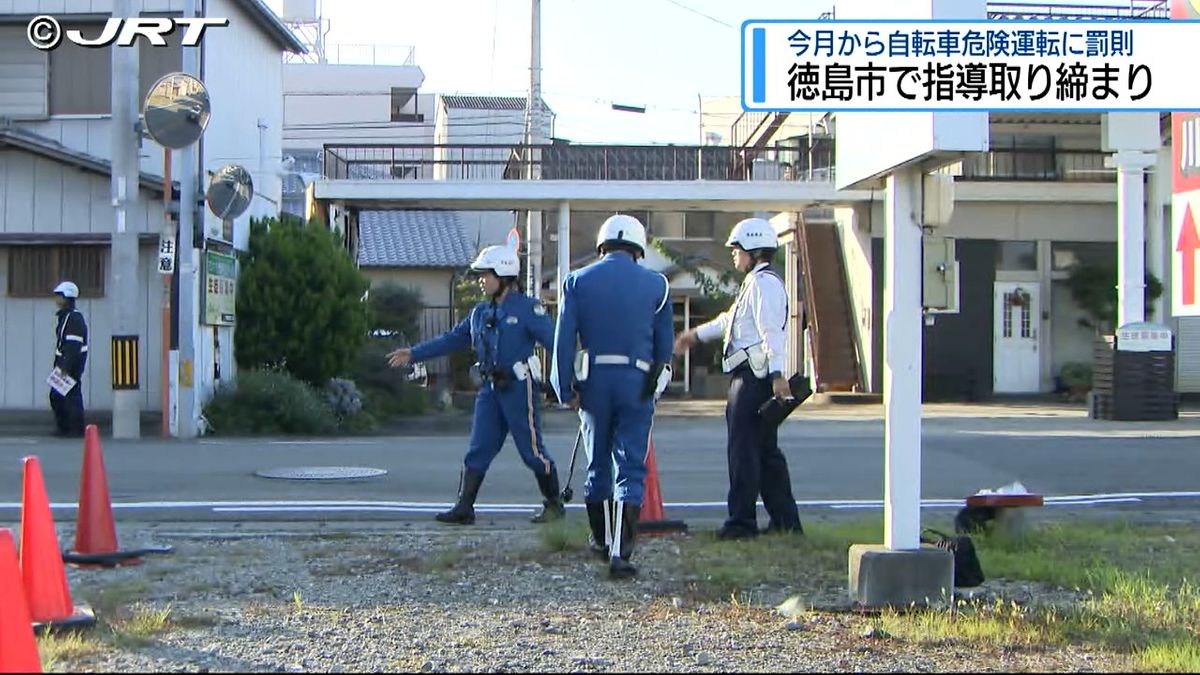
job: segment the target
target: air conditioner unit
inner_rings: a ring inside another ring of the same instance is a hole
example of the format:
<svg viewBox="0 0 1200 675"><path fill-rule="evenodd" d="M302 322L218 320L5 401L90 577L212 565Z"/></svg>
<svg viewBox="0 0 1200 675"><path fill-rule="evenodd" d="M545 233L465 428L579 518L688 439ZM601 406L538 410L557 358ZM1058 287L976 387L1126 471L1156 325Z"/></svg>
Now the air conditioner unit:
<svg viewBox="0 0 1200 675"><path fill-rule="evenodd" d="M758 181L778 181L783 180L783 163L776 161L763 158L758 158L753 161L751 175L751 180Z"/></svg>

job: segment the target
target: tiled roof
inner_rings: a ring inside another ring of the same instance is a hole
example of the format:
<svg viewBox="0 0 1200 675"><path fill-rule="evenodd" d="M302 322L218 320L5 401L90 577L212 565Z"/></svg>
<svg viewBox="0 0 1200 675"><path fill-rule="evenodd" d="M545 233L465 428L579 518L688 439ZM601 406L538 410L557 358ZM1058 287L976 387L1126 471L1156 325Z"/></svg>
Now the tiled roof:
<svg viewBox="0 0 1200 675"><path fill-rule="evenodd" d="M364 267L465 267L473 261L474 254L463 233L457 212L436 210L393 210L389 211L362 211L359 215L359 230L358 263Z"/></svg>
<svg viewBox="0 0 1200 675"><path fill-rule="evenodd" d="M500 96L445 95L441 97L447 108L482 110L501 110L522 111L526 109L527 97ZM543 99L542 110L550 110Z"/></svg>

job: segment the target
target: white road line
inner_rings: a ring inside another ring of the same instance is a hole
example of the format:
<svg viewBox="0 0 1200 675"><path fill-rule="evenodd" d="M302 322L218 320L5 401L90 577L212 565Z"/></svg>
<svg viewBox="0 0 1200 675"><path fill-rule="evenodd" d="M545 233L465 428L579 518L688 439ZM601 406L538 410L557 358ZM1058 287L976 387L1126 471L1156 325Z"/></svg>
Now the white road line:
<svg viewBox="0 0 1200 675"><path fill-rule="evenodd" d="M443 510L453 506L448 502L424 502L369 500L251 500L247 501L159 501L119 502L111 504L114 510L172 510L203 509L218 513L317 512L402 512L423 513ZM1045 506L1075 506L1109 504L1124 504L1173 499L1200 499L1200 492L1196 491L1116 493L1044 496ZM883 500L847 499L843 500L798 500L799 507L822 507L836 509L883 509ZM487 503L475 505L477 511L497 513L519 513L537 509L541 504ZM727 505L722 501L703 502L675 502L663 504L666 509L690 509L723 508ZM963 499L926 499L921 501L923 509L959 508L965 503ZM50 508L58 510L77 510L77 503L52 503ZM0 510L19 510L22 504L15 502L0 503ZM583 509L583 503L567 504L568 509Z"/></svg>

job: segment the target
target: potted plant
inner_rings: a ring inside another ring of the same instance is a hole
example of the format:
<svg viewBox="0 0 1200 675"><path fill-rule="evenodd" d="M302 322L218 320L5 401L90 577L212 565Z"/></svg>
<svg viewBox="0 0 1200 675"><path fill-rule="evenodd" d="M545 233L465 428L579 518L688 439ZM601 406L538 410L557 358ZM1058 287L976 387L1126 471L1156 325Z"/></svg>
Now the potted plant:
<svg viewBox="0 0 1200 675"><path fill-rule="evenodd" d="M1092 369L1090 365L1078 362L1071 362L1063 365L1060 371L1059 380L1067 390L1068 401L1077 402L1084 401L1092 386Z"/></svg>

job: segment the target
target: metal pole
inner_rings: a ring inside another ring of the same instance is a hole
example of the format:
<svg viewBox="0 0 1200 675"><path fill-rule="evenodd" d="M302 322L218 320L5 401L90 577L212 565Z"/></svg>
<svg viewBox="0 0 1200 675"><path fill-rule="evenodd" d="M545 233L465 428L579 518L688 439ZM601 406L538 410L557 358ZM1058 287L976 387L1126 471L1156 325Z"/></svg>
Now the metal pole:
<svg viewBox="0 0 1200 675"><path fill-rule="evenodd" d="M197 286L196 274L200 255L195 246L204 242L194 242L193 232L196 217L198 159L195 144L180 150L180 230L177 244L179 272L178 325L179 374L175 380L177 384L178 426L178 438L194 438L197 434L197 416L195 389L195 348L197 324L196 301ZM199 60L198 47L182 47L182 72L199 77ZM195 17L197 13L196 0L184 0L183 16Z"/></svg>
<svg viewBox="0 0 1200 675"><path fill-rule="evenodd" d="M919 549L921 460L922 316L920 288L921 253L921 230L916 216L920 191L921 171L914 169L907 169L887 176L885 209L886 231L885 241L884 322L885 485L885 546L890 550Z"/></svg>
<svg viewBox="0 0 1200 675"><path fill-rule="evenodd" d="M113 437L121 439L139 438L142 391L136 356L140 351L138 303L125 300L137 297L139 287L138 224L129 217L138 213L140 131L137 100L138 84L138 48L112 47L112 78L111 110L112 114L112 151L111 196L115 211L115 226L111 245L113 336L122 336L124 345L122 349L112 348L113 374L121 373L121 389L113 377ZM119 17L138 17L141 3L136 0L114 0L113 15ZM128 351L128 347L134 347L132 355Z"/></svg>
<svg viewBox="0 0 1200 675"><path fill-rule="evenodd" d="M557 259L556 282L556 302L561 308L561 291L563 282L570 270L570 202L563 201L558 204L557 233Z"/></svg>
<svg viewBox="0 0 1200 675"><path fill-rule="evenodd" d="M527 178L533 180L538 178L535 168L536 160L534 146L539 142L541 97L540 18L541 0L531 0L531 46L530 87L527 105L527 141L529 162L527 166ZM542 215L540 211L530 209L527 214L528 293L535 298L540 297L540 281L542 257Z"/></svg>
<svg viewBox="0 0 1200 675"><path fill-rule="evenodd" d="M171 350L171 309L172 275L159 273L163 280L162 309L160 389L161 423L161 437L166 438L171 435L171 380L170 376ZM161 241L171 241L174 237L173 220L170 213L170 206L172 194L172 181L171 152L170 148L163 148L163 187L164 217Z"/></svg>

